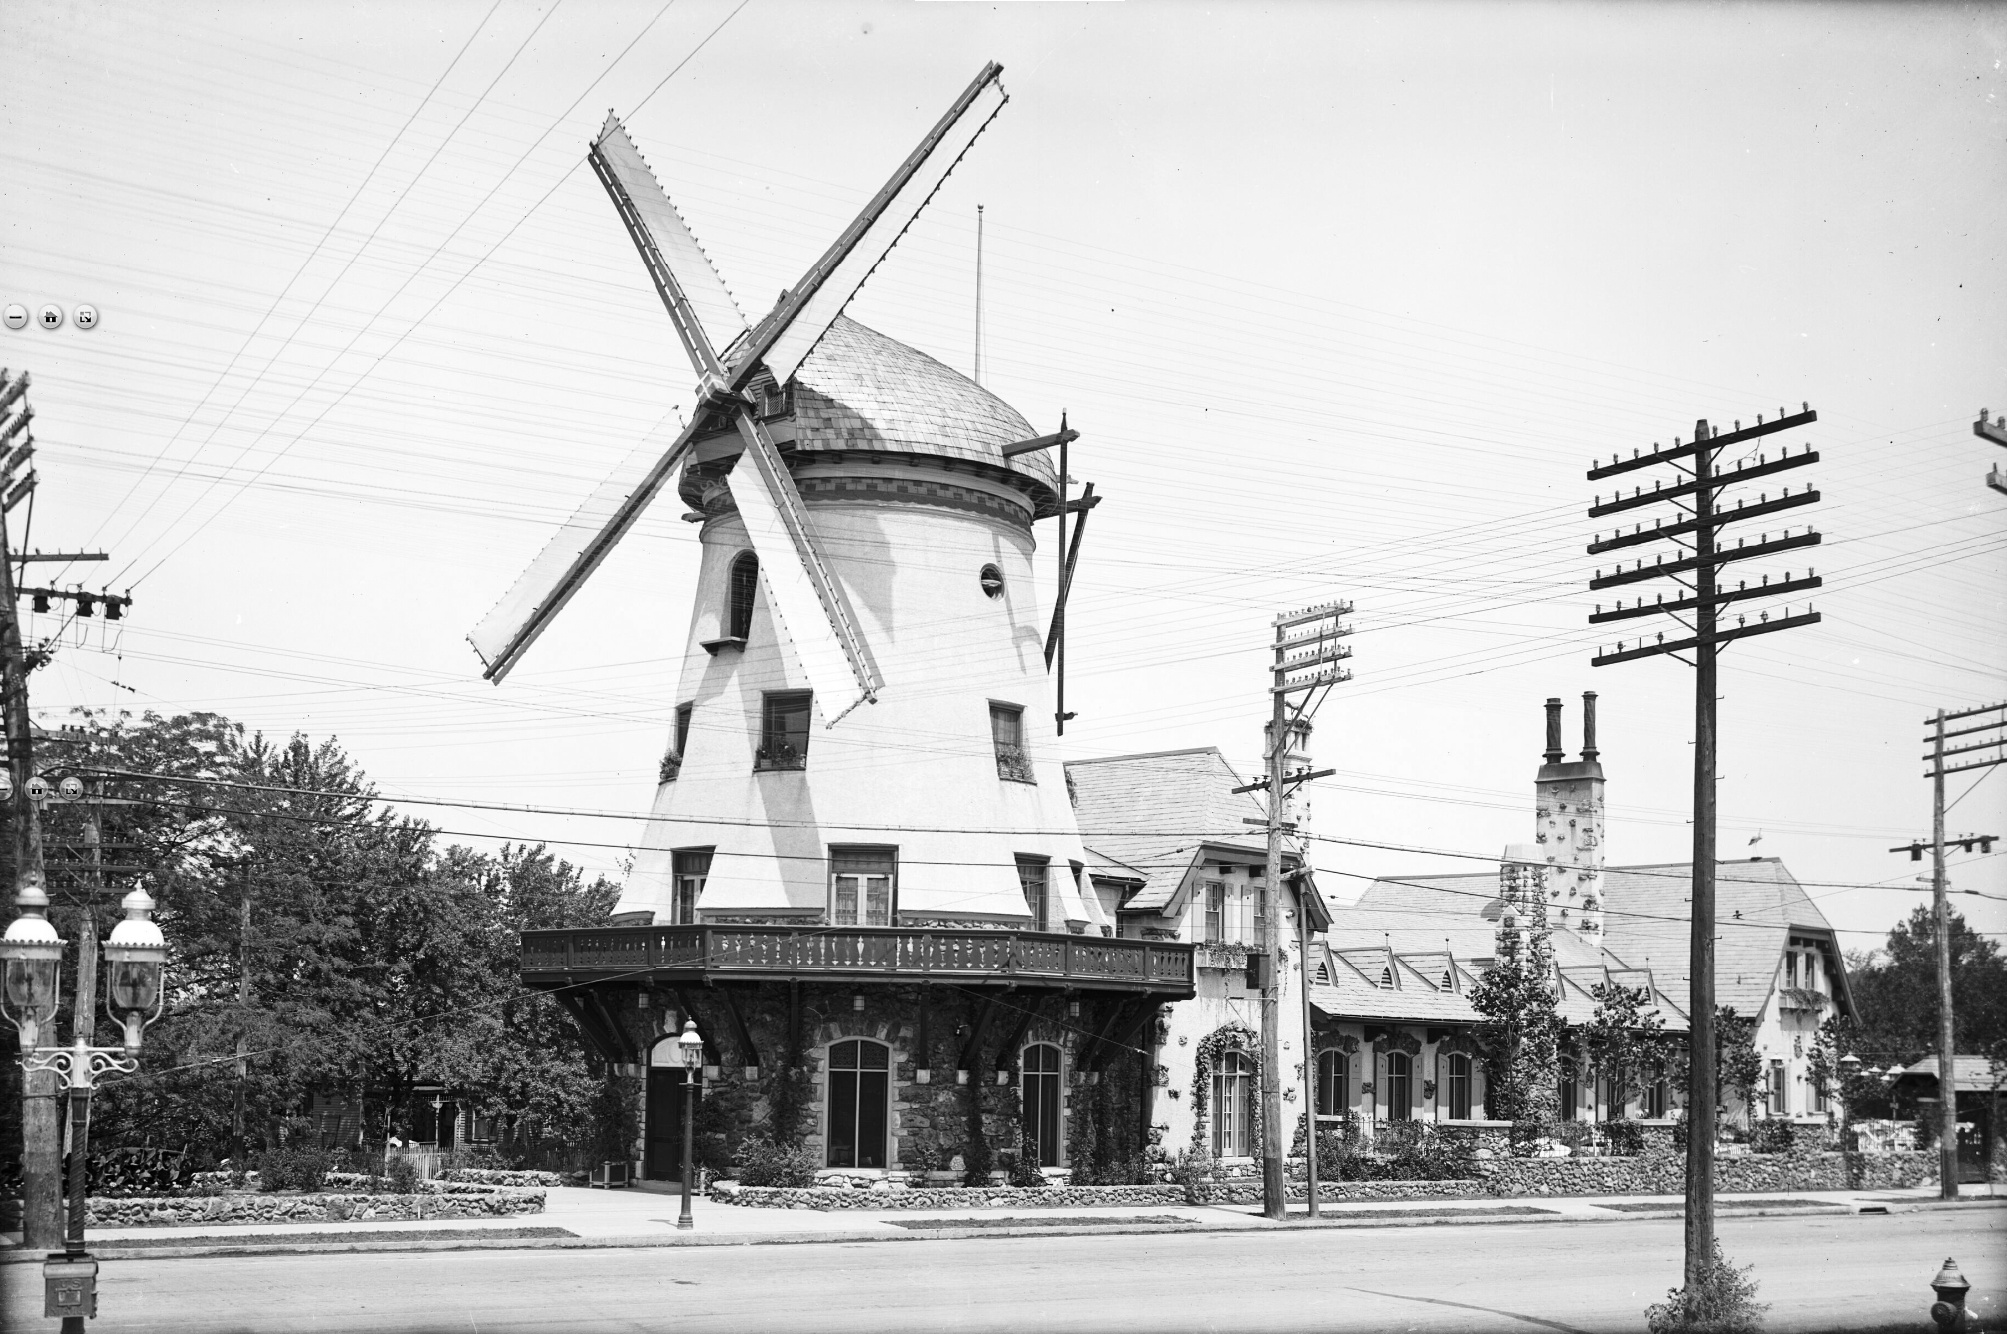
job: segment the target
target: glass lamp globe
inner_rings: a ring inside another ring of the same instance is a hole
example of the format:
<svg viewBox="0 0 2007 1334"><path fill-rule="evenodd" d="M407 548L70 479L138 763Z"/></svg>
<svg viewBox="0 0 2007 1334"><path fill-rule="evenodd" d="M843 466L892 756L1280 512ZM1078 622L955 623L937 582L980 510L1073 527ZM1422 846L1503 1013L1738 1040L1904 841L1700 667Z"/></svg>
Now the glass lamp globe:
<svg viewBox="0 0 2007 1334"><path fill-rule="evenodd" d="M137 1050L142 1027L158 1015L162 1002L162 978L166 953L165 937L151 916L155 901L142 889L135 889L121 901L127 916L115 926L103 950L107 963L107 1005L126 1027L125 1044L128 1050Z"/></svg>
<svg viewBox="0 0 2007 1334"><path fill-rule="evenodd" d="M685 1070L693 1073L703 1066L703 1041L697 1030L694 1021L686 1020L682 1033L678 1039L682 1061Z"/></svg>
<svg viewBox="0 0 2007 1334"><path fill-rule="evenodd" d="M25 1031L32 1028L37 1035L54 1019L58 1005L61 960L65 943L45 916L49 898L38 883L23 884L15 900L21 911L0 941L0 969L5 970L0 982L0 997L7 1018Z"/></svg>

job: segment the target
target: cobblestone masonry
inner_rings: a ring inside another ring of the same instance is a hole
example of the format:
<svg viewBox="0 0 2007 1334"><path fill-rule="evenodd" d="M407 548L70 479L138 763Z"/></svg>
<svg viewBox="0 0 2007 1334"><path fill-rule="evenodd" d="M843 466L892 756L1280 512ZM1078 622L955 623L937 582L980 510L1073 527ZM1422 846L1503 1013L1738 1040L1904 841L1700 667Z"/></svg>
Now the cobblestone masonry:
<svg viewBox="0 0 2007 1334"><path fill-rule="evenodd" d="M1074 1208L1122 1205L1163 1205L1188 1202L1182 1185L1010 1187L939 1187L868 1189L825 1187L795 1189L741 1187L730 1181L713 1185L709 1197L722 1203L749 1207L830 1210L945 1210L995 1208ZM1484 1193L1484 1185L1478 1181L1320 1182L1319 1198L1326 1201L1431 1198L1465 1198ZM1203 1198L1208 1202L1258 1203L1262 1184L1257 1180L1227 1181L1204 1189ZM1300 1183L1291 1183L1291 1199L1306 1197Z"/></svg>
<svg viewBox="0 0 2007 1334"><path fill-rule="evenodd" d="M90 1227L124 1227L461 1218L543 1213L547 1194L542 1189L509 1189L467 1193L403 1195L377 1194L247 1194L154 1198L89 1198L85 1224Z"/></svg>
<svg viewBox="0 0 2007 1334"><path fill-rule="evenodd" d="M1495 1197L1675 1195L1684 1191L1684 1159L1668 1150L1631 1157L1593 1158L1494 1158L1477 1162L1475 1180L1321 1182L1319 1198L1328 1201ZM1006 1207L1033 1208L1179 1203L1186 1201L1184 1187L1174 1184L1024 1188L909 1187L889 1182L875 1188L832 1186L799 1189L749 1188L723 1181L710 1189L711 1199L744 1207L884 1210ZM1918 1150L1864 1155L1821 1150L1730 1157L1717 1162L1716 1191L1726 1193L1905 1188L1935 1180L1935 1156ZM1221 1181L1203 1189L1204 1200L1238 1203L1259 1201L1262 1186L1257 1179ZM1291 1199L1304 1198L1301 1183L1290 1183Z"/></svg>

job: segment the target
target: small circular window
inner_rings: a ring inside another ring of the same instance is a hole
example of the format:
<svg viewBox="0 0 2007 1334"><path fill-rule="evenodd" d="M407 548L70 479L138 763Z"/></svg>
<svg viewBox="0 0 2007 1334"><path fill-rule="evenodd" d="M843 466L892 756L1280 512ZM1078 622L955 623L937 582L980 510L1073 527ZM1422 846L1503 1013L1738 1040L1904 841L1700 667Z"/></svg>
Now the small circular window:
<svg viewBox="0 0 2007 1334"><path fill-rule="evenodd" d="M1003 594L1005 585L1003 574L995 564L984 565L980 573L980 585L985 596L992 599L998 598Z"/></svg>

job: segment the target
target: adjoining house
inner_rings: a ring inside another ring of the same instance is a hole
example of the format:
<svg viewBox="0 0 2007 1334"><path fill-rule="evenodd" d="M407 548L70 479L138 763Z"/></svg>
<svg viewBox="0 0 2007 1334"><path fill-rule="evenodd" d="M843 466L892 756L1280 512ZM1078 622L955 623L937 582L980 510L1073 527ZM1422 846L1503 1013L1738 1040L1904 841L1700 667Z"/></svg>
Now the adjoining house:
<svg viewBox="0 0 2007 1334"><path fill-rule="evenodd" d="M1120 938L1183 943L1196 948L1195 994L1165 1008L1156 1029L1155 1079L1162 1098L1144 1111L1164 1152L1202 1148L1229 1170L1252 1167L1260 1154L1260 982L1272 970L1279 992L1279 1040L1285 1129L1300 1119L1304 1039L1297 968L1299 913L1312 940L1320 939L1330 922L1329 910L1302 867L1300 848L1290 839L1283 855L1284 884L1278 906L1267 883L1266 806L1243 791L1244 783L1216 748L1206 747L1069 762L1066 769L1095 892L1109 908ZM1285 771L1307 772L1308 724L1295 725ZM1260 949L1265 917L1279 908L1280 952L1271 962ZM1306 813L1289 807L1284 818L1302 830Z"/></svg>
<svg viewBox="0 0 2007 1334"><path fill-rule="evenodd" d="M1378 879L1352 905L1334 909L1327 956L1316 961L1312 1001L1330 1025L1320 1024L1320 1070L1329 1069L1329 1097L1320 1091L1320 1117L1348 1113L1367 1119L1481 1120L1484 1107L1483 1074L1469 1036L1480 1017L1468 1003L1469 986L1493 963L1500 917L1507 907L1498 870ZM1559 1008L1570 1025L1586 1024L1596 1009L1591 989L1606 981L1645 991L1668 1033L1685 1034L1689 985L1690 863L1605 866L1604 777L1595 743L1594 694L1585 696L1585 738L1580 760L1567 761L1560 742L1560 700L1548 700L1548 747L1535 782L1535 843L1509 848L1501 864L1529 868L1543 883ZM1765 1068L1759 1103L1749 1114L1824 1120L1831 1106L1809 1063L1820 1023L1831 1013L1854 1014L1836 935L1820 911L1776 857L1716 863L1717 1003L1757 1021L1754 1043ZM1626 1088L1621 1100L1571 1052L1556 1091L1564 1119L1666 1118L1683 1102L1682 1091L1656 1079Z"/></svg>

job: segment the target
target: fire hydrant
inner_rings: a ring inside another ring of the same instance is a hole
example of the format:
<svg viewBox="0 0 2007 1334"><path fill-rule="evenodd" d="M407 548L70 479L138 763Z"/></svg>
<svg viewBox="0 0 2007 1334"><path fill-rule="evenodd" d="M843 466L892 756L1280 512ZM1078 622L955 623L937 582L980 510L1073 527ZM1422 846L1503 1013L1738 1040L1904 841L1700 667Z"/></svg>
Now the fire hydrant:
<svg viewBox="0 0 2007 1334"><path fill-rule="evenodd" d="M1965 1304L1970 1285L1963 1277L1954 1259L1948 1258L1930 1284L1939 1299L1930 1307L1930 1316L1940 1329L1947 1331L1962 1331L1970 1328L1969 1317Z"/></svg>

